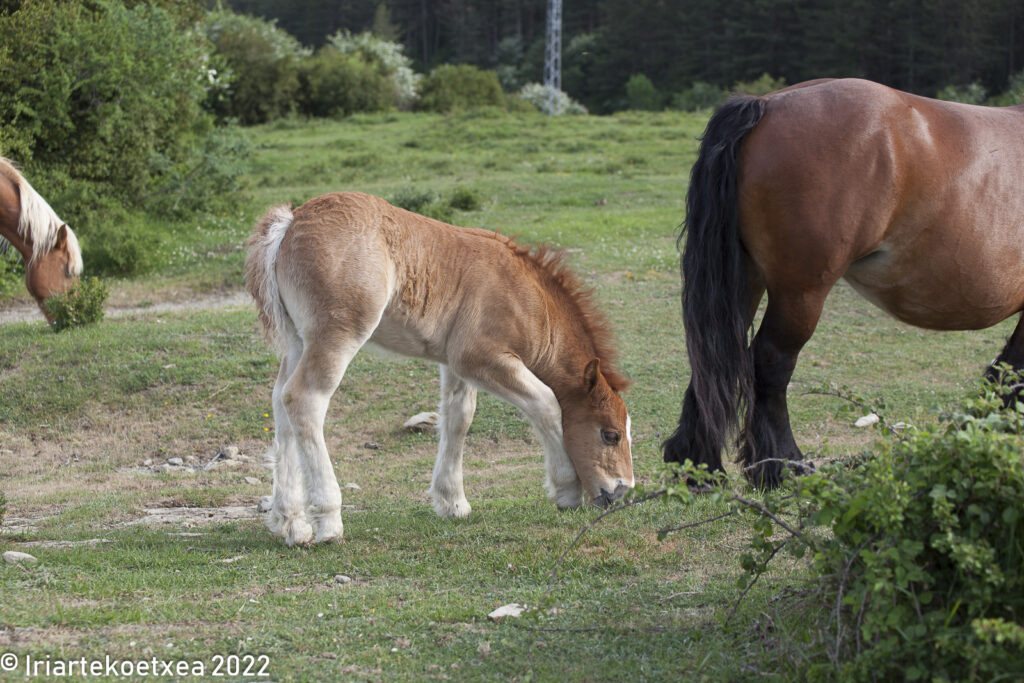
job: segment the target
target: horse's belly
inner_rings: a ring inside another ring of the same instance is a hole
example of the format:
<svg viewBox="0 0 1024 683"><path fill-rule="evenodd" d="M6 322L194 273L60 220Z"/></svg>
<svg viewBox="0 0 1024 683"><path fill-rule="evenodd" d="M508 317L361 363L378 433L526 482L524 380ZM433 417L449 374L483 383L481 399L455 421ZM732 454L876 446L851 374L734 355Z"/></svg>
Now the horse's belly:
<svg viewBox="0 0 1024 683"><path fill-rule="evenodd" d="M1023 273L1018 269L1013 273L990 270L984 272L960 273L952 262L931 264L919 262L912 268L900 265L894 255L879 252L852 264L844 277L859 294L897 319L919 327L940 330L966 330L987 328L1020 311L1024 300Z"/></svg>
<svg viewBox="0 0 1024 683"><path fill-rule="evenodd" d="M407 357L419 358L441 363L446 362L443 350L443 344L435 340L432 335L414 325L404 322L391 320L386 314L368 341L369 350L386 352L392 354Z"/></svg>

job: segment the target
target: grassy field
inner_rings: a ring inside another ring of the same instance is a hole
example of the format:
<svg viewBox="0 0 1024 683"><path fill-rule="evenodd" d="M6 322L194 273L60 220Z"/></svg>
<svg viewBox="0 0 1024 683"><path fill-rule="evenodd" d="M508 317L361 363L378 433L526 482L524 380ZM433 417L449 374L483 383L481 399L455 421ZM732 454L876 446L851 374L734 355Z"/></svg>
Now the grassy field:
<svg viewBox="0 0 1024 683"><path fill-rule="evenodd" d="M629 394L638 482L651 484L660 463L659 442L673 428L688 375L680 318L677 237L688 175L704 118L670 113L556 119L485 112L448 117L402 114L354 117L343 122L287 122L251 131L257 162L235 212L168 226L164 269L147 279L112 283L114 305L141 307L95 326L55 335L41 321L0 326L0 490L8 498L0 549L28 552L40 559L35 565L0 564L0 651L39 661L116 659L203 662L208 674L229 655L249 655L272 680L680 680L747 680L797 677L809 654L771 632L784 574L758 585L730 621L746 533L740 521L726 520L657 540L657 529L720 514L725 508L707 499L687 508L650 502L605 519L572 547L573 538L599 513L591 508L560 513L544 498L541 448L513 408L483 396L466 447L466 488L474 513L457 523L436 518L426 496L437 436L401 431L404 419L437 404L438 370L428 364L358 355L331 406L327 442L344 490L346 541L335 546L287 549L251 511L270 490L270 473L258 463L272 436L270 393L277 363L259 335L251 307L163 311L158 306L241 289L242 241L265 206L347 188L392 197L435 193L442 202L458 189L480 198L478 210L454 212L453 220L567 248L570 262L592 287L618 333L624 370L636 382ZM1007 324L979 333L930 333L897 324L840 284L799 364L790 393L795 436L810 456L840 456L865 449L876 434L855 428L841 401L809 393L835 384L882 402L889 419L919 423L965 394L1010 330ZM511 601L538 607L529 618L492 623L486 614ZM239 459L205 470L226 445L240 449ZM203 508L204 522L184 517L179 508ZM179 513L170 523L151 523L159 511ZM158 471L170 458L182 458L183 468Z"/></svg>

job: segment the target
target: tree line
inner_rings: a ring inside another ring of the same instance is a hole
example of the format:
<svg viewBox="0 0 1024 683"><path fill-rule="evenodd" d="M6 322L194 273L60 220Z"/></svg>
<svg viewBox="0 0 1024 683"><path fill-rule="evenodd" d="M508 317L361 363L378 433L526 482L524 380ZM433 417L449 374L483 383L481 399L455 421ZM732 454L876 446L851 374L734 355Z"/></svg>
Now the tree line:
<svg viewBox="0 0 1024 683"><path fill-rule="evenodd" d="M563 0L563 90L594 112L608 112L627 106L625 85L633 75L646 76L665 100L699 82L724 87L767 74L790 83L821 77L863 77L931 97L947 86L983 88L989 95L1006 91L1012 76L1024 69L1024 3L1015 0L631 0ZM497 70L507 88L542 79L547 0L308 0L286 3L275 0L226 0L235 11L276 19L278 25L309 47L317 47L338 30L371 31L402 43L418 71L426 72L442 63L464 63Z"/></svg>

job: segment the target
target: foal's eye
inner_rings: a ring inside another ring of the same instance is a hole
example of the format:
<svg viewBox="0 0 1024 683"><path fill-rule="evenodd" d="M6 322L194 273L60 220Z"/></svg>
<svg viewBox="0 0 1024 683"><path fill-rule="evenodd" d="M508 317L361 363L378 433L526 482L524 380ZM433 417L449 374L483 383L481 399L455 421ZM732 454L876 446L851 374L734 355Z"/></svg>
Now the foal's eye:
<svg viewBox="0 0 1024 683"><path fill-rule="evenodd" d="M614 446L618 444L621 438L621 436L619 432L612 430L602 430L601 434L603 442L608 445Z"/></svg>

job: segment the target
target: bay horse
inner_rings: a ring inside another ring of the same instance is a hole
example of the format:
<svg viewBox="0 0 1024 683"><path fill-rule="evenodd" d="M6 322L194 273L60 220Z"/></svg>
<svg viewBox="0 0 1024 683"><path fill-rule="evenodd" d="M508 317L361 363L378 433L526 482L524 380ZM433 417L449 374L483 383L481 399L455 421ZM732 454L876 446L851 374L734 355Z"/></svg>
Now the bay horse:
<svg viewBox="0 0 1024 683"><path fill-rule="evenodd" d="M441 370L440 441L429 491L436 514L448 518L466 518L471 509L464 492L462 470L463 445L475 410L477 389L486 390L517 407L530 421L544 447L548 496L561 508L580 506L584 494L596 505L606 506L634 485L629 416L620 394L629 382L612 368L616 356L606 322L556 251L525 248L494 232L454 226L397 208L371 195L350 192L321 195L292 210L287 206L274 206L259 220L247 242L246 281L266 334L278 349L282 360L272 396L276 435L268 457L274 467L272 505L266 525L290 546L342 539L341 494L326 447L323 425L329 402L355 353L365 345L438 363Z"/></svg>
<svg viewBox="0 0 1024 683"><path fill-rule="evenodd" d="M27 288L48 320L52 322L44 307L45 299L64 292L76 283L83 269L81 253L76 236L8 159L0 157L0 252L6 252L11 245L21 254L26 269L25 280Z"/></svg>
<svg viewBox="0 0 1024 683"><path fill-rule="evenodd" d="M936 330L966 330L987 328L1024 309L1024 106L995 108L932 100L859 79L823 79L800 84L761 97L733 96L710 119L691 173L681 259L683 317L691 374L676 432L663 444L665 461L704 463L713 471L722 471L721 452L731 431L741 426L739 460L753 483L768 487L779 484L785 463L802 459L789 422L786 391L801 349L813 334L828 292L843 277L864 298L905 323ZM988 374L1000 363L1024 368L1024 322L1020 321ZM755 314L766 291L768 304L756 334L750 339Z"/></svg>

